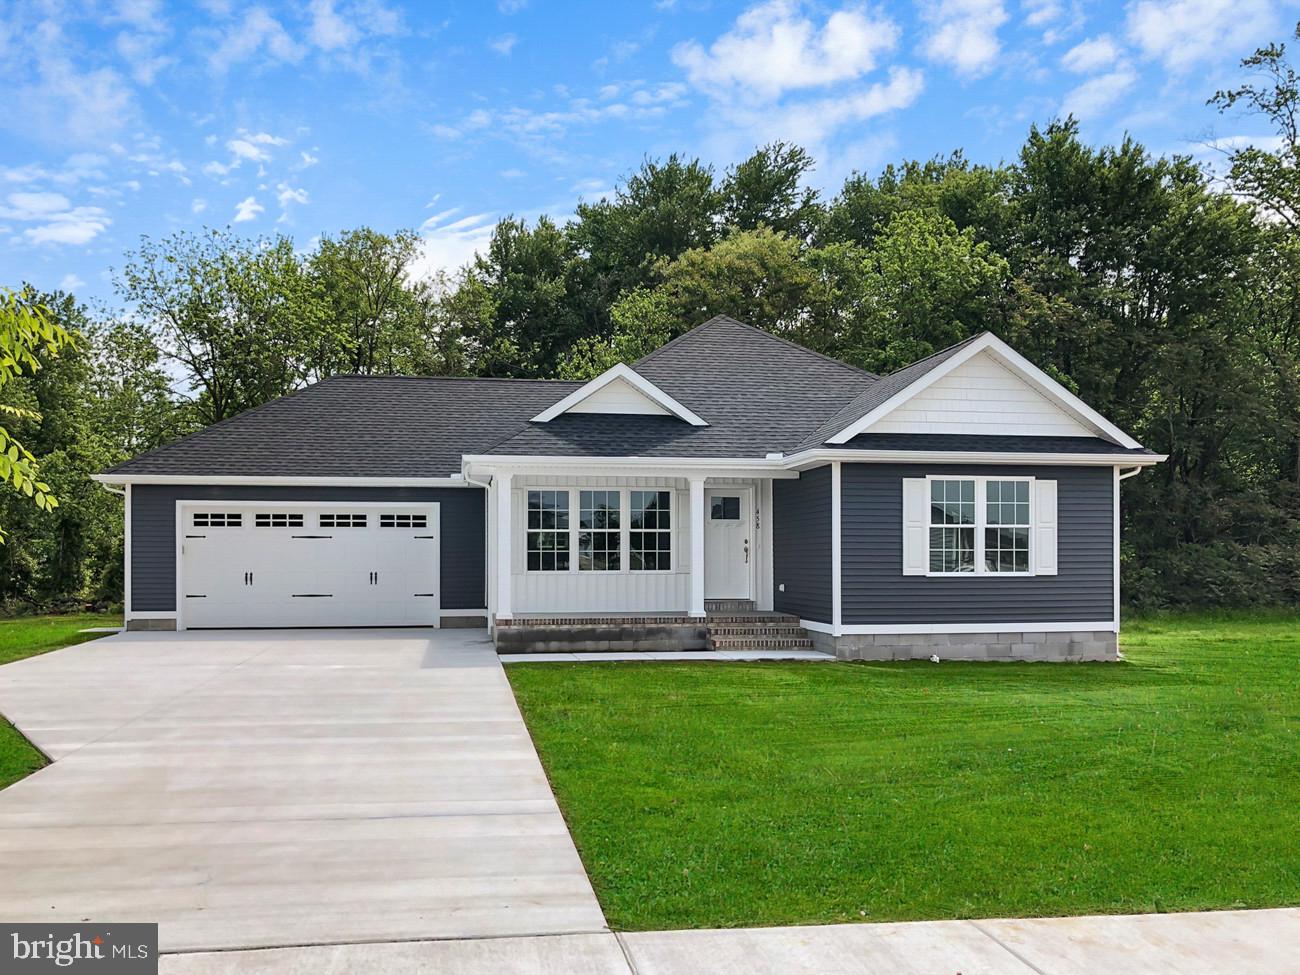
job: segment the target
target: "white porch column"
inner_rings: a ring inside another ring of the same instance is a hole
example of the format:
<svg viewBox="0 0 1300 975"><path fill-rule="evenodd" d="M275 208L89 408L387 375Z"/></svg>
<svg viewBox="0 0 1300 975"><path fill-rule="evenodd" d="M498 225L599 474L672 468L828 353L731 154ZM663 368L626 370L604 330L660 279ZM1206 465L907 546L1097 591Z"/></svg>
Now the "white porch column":
<svg viewBox="0 0 1300 975"><path fill-rule="evenodd" d="M513 534L512 507L512 475L497 473L494 479L496 502L495 516L497 549L495 570L496 582L496 598L495 613L497 619L511 619L512 548Z"/></svg>
<svg viewBox="0 0 1300 975"><path fill-rule="evenodd" d="M705 478L692 476L689 480L689 511L690 519L689 526L691 554L690 571L691 598L689 615L695 617L705 617L705 535Z"/></svg>

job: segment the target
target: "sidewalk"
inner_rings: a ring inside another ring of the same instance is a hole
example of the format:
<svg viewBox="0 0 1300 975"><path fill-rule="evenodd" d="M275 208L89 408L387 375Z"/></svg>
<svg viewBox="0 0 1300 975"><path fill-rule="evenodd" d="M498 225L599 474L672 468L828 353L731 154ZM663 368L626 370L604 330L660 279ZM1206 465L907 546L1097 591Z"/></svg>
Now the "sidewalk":
<svg viewBox="0 0 1300 975"><path fill-rule="evenodd" d="M680 975L708 972L712 975L1042 975L1281 975L1300 971L1300 908L1270 910L1063 918L863 924L724 930L699 930L327 946L162 956L159 971L165 975L304 975L308 972L467 975Z"/></svg>

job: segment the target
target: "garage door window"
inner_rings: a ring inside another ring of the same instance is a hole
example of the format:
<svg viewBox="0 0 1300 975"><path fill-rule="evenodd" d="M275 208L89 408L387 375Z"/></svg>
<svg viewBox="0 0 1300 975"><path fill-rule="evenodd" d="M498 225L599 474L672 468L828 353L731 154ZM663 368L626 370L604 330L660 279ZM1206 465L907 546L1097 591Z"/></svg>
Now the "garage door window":
<svg viewBox="0 0 1300 975"><path fill-rule="evenodd" d="M322 528L367 528L367 514L320 514L318 518L318 525Z"/></svg>
<svg viewBox="0 0 1300 975"><path fill-rule="evenodd" d="M237 528L242 526L242 517L241 513L197 512L193 515L193 526L205 528L233 527Z"/></svg>
<svg viewBox="0 0 1300 975"><path fill-rule="evenodd" d="M300 513L255 513L255 527L262 528L299 528L304 526L304 516Z"/></svg>
<svg viewBox="0 0 1300 975"><path fill-rule="evenodd" d="M381 514L380 519L380 528L401 528L406 529L415 528L422 529L427 527L427 516L423 514Z"/></svg>

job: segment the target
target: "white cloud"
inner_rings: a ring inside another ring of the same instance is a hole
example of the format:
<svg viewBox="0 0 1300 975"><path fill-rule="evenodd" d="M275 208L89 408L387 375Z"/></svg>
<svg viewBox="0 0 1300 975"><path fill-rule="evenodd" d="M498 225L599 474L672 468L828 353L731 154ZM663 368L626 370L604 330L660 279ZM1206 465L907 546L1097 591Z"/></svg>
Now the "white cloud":
<svg viewBox="0 0 1300 975"><path fill-rule="evenodd" d="M74 273L69 272L62 277L58 285L59 290L67 292L74 292L85 285L85 281Z"/></svg>
<svg viewBox="0 0 1300 975"><path fill-rule="evenodd" d="M1198 62L1229 56L1235 58L1264 42L1277 30L1281 5L1273 0L1139 0L1128 7L1127 25L1128 37L1147 57L1160 60L1169 71L1184 71Z"/></svg>
<svg viewBox="0 0 1300 975"><path fill-rule="evenodd" d="M279 21L263 7L255 6L246 11L242 20L230 23L209 59L209 64L215 72L224 73L234 65L262 53L273 61L298 63L306 53L305 48L291 37Z"/></svg>
<svg viewBox="0 0 1300 975"><path fill-rule="evenodd" d="M1100 115L1137 83L1138 75L1129 65L1122 64L1115 70L1088 80L1067 94L1062 104L1061 113L1071 115L1080 120L1090 120Z"/></svg>
<svg viewBox="0 0 1300 975"><path fill-rule="evenodd" d="M232 221L236 223L251 221L257 218L259 214L263 213L265 208L257 201L255 197L250 195L236 205L236 211Z"/></svg>
<svg viewBox="0 0 1300 975"><path fill-rule="evenodd" d="M841 95L803 101L779 107L757 108L737 112L731 117L734 125L745 137L749 144L782 139L819 150L833 133L845 126L866 121L910 106L924 89L924 79L921 71L903 67L890 68L888 81L876 83L865 89Z"/></svg>
<svg viewBox="0 0 1300 975"><path fill-rule="evenodd" d="M6 205L0 207L0 218L35 224L23 230L23 235L34 244L55 243L80 245L90 242L112 223L106 211L99 207L89 206L73 206L65 195L52 192L16 192L8 195Z"/></svg>
<svg viewBox="0 0 1300 975"><path fill-rule="evenodd" d="M315 165L319 162L319 157L307 151L301 150L300 155L301 164L299 168L305 169Z"/></svg>
<svg viewBox="0 0 1300 975"><path fill-rule="evenodd" d="M498 0L498 9L502 14L511 15L525 8L528 4L528 0Z"/></svg>
<svg viewBox="0 0 1300 975"><path fill-rule="evenodd" d="M696 87L717 94L732 92L773 99L790 90L816 87L858 79L876 67L878 56L894 48L900 35L896 24L882 15L872 15L857 7L834 11L820 28L791 0L770 0L740 14L731 30L712 42L707 51L695 40L676 45L671 56Z"/></svg>
<svg viewBox="0 0 1300 975"><path fill-rule="evenodd" d="M307 205L309 201L309 193L303 188L299 187L295 188L286 182L279 182L277 186L277 201L282 212L279 221L283 222L288 219L288 212L291 205Z"/></svg>
<svg viewBox="0 0 1300 975"><path fill-rule="evenodd" d="M931 31L924 44L924 51L931 60L951 66L957 74L968 77L976 77L986 73L995 65L1002 50L997 34L998 28L1009 18L1000 0L929 0L922 9L923 19L930 25Z"/></svg>
<svg viewBox="0 0 1300 975"><path fill-rule="evenodd" d="M518 36L512 33L506 33L488 42L488 47L499 55L508 56L512 51L518 42Z"/></svg>
<svg viewBox="0 0 1300 975"><path fill-rule="evenodd" d="M1061 63L1067 70L1077 73L1091 73L1111 66L1120 56L1120 49L1108 35L1104 34L1084 41L1072 48L1062 56Z"/></svg>
<svg viewBox="0 0 1300 975"><path fill-rule="evenodd" d="M207 209L208 205L207 201L202 198L195 198L191 203L191 212L196 215L203 213Z"/></svg>
<svg viewBox="0 0 1300 975"><path fill-rule="evenodd" d="M1058 0L1022 0L1021 6L1025 11L1025 24L1031 27L1041 27L1053 22L1059 18L1064 12L1064 5Z"/></svg>
<svg viewBox="0 0 1300 975"><path fill-rule="evenodd" d="M308 39L316 46L326 51L352 45L359 37L358 30L335 10L333 0L312 0L310 5L311 21L308 31Z"/></svg>
<svg viewBox="0 0 1300 975"><path fill-rule="evenodd" d="M496 221L495 216L488 213L480 213L452 220L461 208L451 208L428 218L419 228L422 239L419 253L408 269L413 278L420 279L432 278L440 272L451 272L463 266L488 247Z"/></svg>
<svg viewBox="0 0 1300 975"><path fill-rule="evenodd" d="M226 142L226 148L238 159L252 161L264 161L270 158L269 153L253 143L244 139L233 139Z"/></svg>

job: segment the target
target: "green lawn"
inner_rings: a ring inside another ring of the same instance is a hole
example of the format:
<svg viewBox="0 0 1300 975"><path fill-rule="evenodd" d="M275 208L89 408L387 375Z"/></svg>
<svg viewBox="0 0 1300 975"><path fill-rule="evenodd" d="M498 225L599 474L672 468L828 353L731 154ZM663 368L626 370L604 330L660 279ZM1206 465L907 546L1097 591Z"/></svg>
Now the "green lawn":
<svg viewBox="0 0 1300 975"><path fill-rule="evenodd" d="M121 626L120 614L77 614L73 615L22 617L0 620L0 665L95 638L95 634L84 634L79 631L89 626ZM0 718L0 790L42 767L45 763L44 756L36 749L8 722Z"/></svg>
<svg viewBox="0 0 1300 975"><path fill-rule="evenodd" d="M512 664L508 674L610 923L621 930L873 920L1164 911L1300 905L1300 622L1295 616L1150 619L1127 626L1122 643L1128 661L1117 664Z"/></svg>

